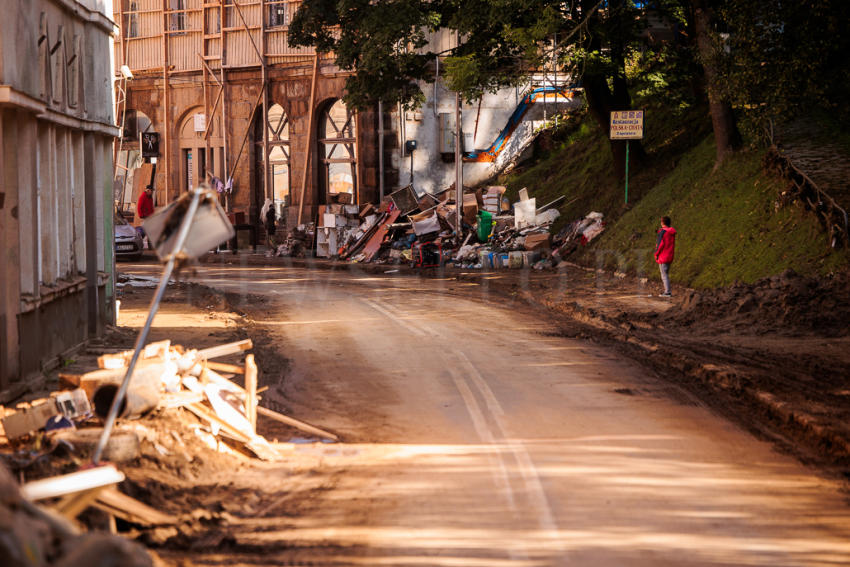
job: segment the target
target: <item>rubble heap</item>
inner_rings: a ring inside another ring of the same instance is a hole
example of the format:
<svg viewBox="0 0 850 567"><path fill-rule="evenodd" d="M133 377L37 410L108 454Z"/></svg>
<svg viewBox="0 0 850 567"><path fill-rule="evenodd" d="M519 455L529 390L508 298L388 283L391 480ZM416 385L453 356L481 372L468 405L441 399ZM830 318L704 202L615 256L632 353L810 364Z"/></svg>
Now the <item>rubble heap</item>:
<svg viewBox="0 0 850 567"><path fill-rule="evenodd" d="M555 235L551 234L552 225L561 214L555 207L563 197L538 208L536 198L530 198L526 189L521 190L518 201L511 204L505 196L506 187L497 186L465 191L459 208L453 187L436 194L417 195L410 185L389 195L379 206L350 204L350 193L337 194L337 202L320 206L315 233L315 256L365 263L407 263L420 268L450 265L458 267L491 269L528 267L543 269L555 266L579 247L585 245L605 229L602 213L593 212L568 224ZM303 255L307 249L303 244L309 237L296 238L290 233L285 243L277 247L276 254L283 256ZM461 234L456 232L458 208L461 216Z"/></svg>
<svg viewBox="0 0 850 567"><path fill-rule="evenodd" d="M187 349L168 340L151 343L142 348L118 414L121 425L110 436L100 463L87 461L104 433L100 423L106 418L135 351L106 352L97 357L97 369L78 371L69 368L59 373L60 389L43 398L19 404L13 409L0 407L0 422L6 443L2 443L2 460L36 480L25 482L18 488L5 468L0 468L0 565L153 565L151 558L144 549L128 541L103 534L80 535L79 517L89 509L109 518L106 528L114 532L116 517L125 524L147 530L159 530L169 538L197 519L171 516L129 496L124 475L118 465L139 459L142 441L150 442L163 456L170 452L164 445L175 445L154 432L159 428L185 448L191 443L211 451L276 462L283 457L275 446L255 431L258 414L334 442L337 436L259 405L257 382L258 368L250 351L253 342L249 339L202 349ZM228 356L244 357L244 364L231 364L214 360ZM168 422L179 411L186 426L176 429ZM115 561L104 563L93 562L93 557L102 555ZM166 423L164 427L150 426L155 421ZM233 381L239 375L243 386ZM135 421L144 418L148 426ZM81 556L77 549L89 550Z"/></svg>

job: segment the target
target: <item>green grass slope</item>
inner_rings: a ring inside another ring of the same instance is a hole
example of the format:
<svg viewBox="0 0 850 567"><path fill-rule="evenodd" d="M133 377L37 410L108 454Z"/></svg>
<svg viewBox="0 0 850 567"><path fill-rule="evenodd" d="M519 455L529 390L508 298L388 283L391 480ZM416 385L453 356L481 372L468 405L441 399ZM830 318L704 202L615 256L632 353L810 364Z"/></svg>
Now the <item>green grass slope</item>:
<svg viewBox="0 0 850 567"><path fill-rule="evenodd" d="M624 204L624 183L615 178L608 141L582 116L543 143L532 164L501 179L513 201L520 187L527 187L540 206L561 195L567 196L558 209L563 213L555 229L592 211L602 212L609 224L604 234L575 256L578 261L591 266L618 269L659 279L652 256L659 219L663 214L671 217L678 232L676 258L671 273L673 282L691 287L725 286L737 281L747 283L791 269L806 275L847 269L850 262L848 251L830 249L825 231L814 214L797 205L777 207L778 194L786 187L786 180L763 172L761 151L747 150L735 154L721 167L714 171L715 148L710 130L692 115L675 116L653 127L652 112L648 112L645 146L650 159L629 179L629 205Z"/></svg>

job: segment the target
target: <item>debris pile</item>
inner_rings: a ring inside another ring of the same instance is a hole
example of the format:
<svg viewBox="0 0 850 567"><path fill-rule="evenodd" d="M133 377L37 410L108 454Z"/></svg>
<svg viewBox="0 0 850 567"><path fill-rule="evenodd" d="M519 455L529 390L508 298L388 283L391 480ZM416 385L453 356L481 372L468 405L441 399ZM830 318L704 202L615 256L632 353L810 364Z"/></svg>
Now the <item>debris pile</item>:
<svg viewBox="0 0 850 567"><path fill-rule="evenodd" d="M276 246L274 251L269 251L269 256L280 256L301 258L307 256L313 247L316 231L315 225L312 223L299 225L287 232L282 242Z"/></svg>
<svg viewBox="0 0 850 567"><path fill-rule="evenodd" d="M8 410L0 406L0 420L7 443L1 455L10 466L38 480L24 483L19 490L3 480L8 474L0 465L0 524L16 525L9 514L27 514L43 524L32 537L48 534L37 542L19 538L6 542L0 534L0 557L16 557L19 542L35 548L43 561L12 564L51 565L50 556L68 552L47 547L47 542L56 538L47 532L60 528L64 538L76 537L78 516L91 509L109 517L108 529L114 530L115 518L139 528L165 530L171 536L187 519L166 514L118 490L126 477L113 463L130 463L139 458L142 441L150 442L160 455L168 455L173 436L180 447L202 447L219 453L235 453L272 462L282 458L275 446L255 431L258 414L324 439L337 440L335 435L258 405L257 370L249 339L198 350L174 345L168 340L151 343L141 348L123 402L117 406L122 425L109 438L100 464L88 461L104 430L99 424L108 414L135 351L106 352L97 357L97 369L76 372L72 367L59 373L60 391ZM130 558L111 564L150 565L150 559L145 554L141 562ZM244 357L242 365L215 361L224 356ZM174 416L180 414L181 428L172 427ZM71 454L71 465L59 457ZM99 542L114 547L123 554L121 545ZM136 547L129 546L125 553L137 553ZM241 376L242 386L232 380Z"/></svg>
<svg viewBox="0 0 850 567"><path fill-rule="evenodd" d="M456 232L458 204L452 187L440 193L418 196L410 185L389 195L379 206L336 203L320 206L316 236L316 256L368 263L409 263L416 267L434 267L448 264L464 268L528 268L543 269L556 265L577 248L586 244L601 233L605 226L601 213L594 212L567 225L553 237L551 227L561 214L555 207L563 197L538 208L536 198L530 198L526 189L521 189L518 202L511 204L505 195L506 187L492 186L464 193L460 209L462 234ZM279 246L278 255L286 255L290 250Z"/></svg>

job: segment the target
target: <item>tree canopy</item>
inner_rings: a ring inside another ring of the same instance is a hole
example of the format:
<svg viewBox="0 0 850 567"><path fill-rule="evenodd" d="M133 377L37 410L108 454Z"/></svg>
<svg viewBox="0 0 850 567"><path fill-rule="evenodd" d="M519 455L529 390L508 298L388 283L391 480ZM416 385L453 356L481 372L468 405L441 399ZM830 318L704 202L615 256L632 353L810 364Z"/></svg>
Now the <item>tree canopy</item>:
<svg viewBox="0 0 850 567"><path fill-rule="evenodd" d="M850 3L845 0L811 0L804 3L779 0L357 0L304 0L290 27L290 44L311 45L321 52L334 52L338 66L348 71L346 103L363 109L379 100L415 107L425 100L419 83L434 80L435 56L441 56L441 77L468 102L504 86L518 85L553 56L583 86L589 109L606 132L609 111L629 108L635 81L655 81L654 94L676 100L702 99L709 103L718 145L718 160L738 143L736 123L742 118L753 132L765 119L779 115L787 117L816 105L842 114L846 121L849 112L843 101L850 88L848 62ZM429 51L429 35L440 28L459 34L460 42L440 54ZM645 33L649 14L669 27L668 39L659 42Z"/></svg>

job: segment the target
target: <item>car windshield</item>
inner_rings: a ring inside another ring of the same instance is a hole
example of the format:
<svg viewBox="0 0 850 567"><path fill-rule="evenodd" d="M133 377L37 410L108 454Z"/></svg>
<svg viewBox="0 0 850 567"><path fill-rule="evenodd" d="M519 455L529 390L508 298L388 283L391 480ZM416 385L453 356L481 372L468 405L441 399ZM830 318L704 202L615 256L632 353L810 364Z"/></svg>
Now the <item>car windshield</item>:
<svg viewBox="0 0 850 567"><path fill-rule="evenodd" d="M127 225L129 224L127 220L116 210L114 216L114 223L116 226L121 225Z"/></svg>

